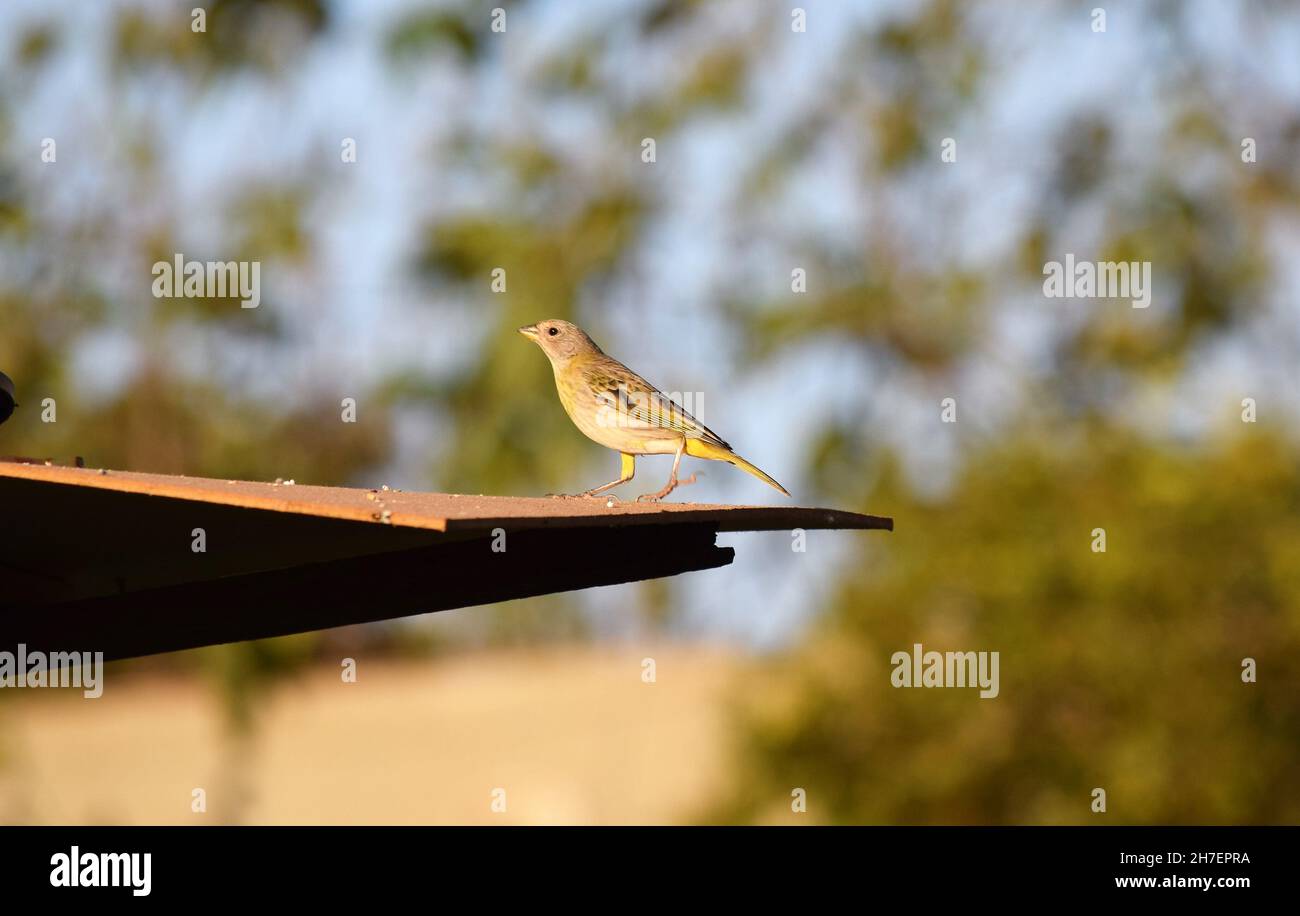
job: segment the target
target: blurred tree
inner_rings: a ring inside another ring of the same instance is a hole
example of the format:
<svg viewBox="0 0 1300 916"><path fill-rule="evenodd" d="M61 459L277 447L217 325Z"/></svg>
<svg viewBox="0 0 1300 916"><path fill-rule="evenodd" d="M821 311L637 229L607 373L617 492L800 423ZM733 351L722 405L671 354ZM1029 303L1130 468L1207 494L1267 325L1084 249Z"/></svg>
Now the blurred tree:
<svg viewBox="0 0 1300 916"><path fill-rule="evenodd" d="M763 303L738 295L729 307L760 365L813 338L852 343L838 351L926 391L932 378L956 392L973 371L1000 365L1000 297L1038 294L1044 263L1065 255L1154 263L1162 307L1136 314L1127 303L1093 302L1052 323L1046 371L1018 379L1025 406L1010 426L965 422L952 427L963 470L939 498L919 493L873 422L828 422L808 454L818 489L899 519L895 535L870 541L844 570L837 594L802 646L753 670L738 704L737 786L711 816L719 820L800 821L789 808L791 787L805 787L812 821L841 823L1290 823L1300 816L1300 795L1289 775L1300 730L1297 595L1297 451L1293 431L1245 437L1224 432L1237 407L1227 402L1209 440L1193 448L1131 418L1136 399L1184 393L1209 349L1230 340L1249 343L1266 360L1296 360L1294 324L1257 332L1281 282L1268 240L1276 220L1294 222L1300 175L1243 167L1232 127L1254 86L1198 65L1187 10L1174 4L1142 8L1172 42L1154 78L1168 114L1144 125L1150 156L1123 151L1140 127L1121 111L1084 104L1059 135L1047 184L1015 234L1020 276L998 263L970 265L942 235L901 217L887 229L892 187L909 179L938 184L933 152L961 105L979 105L988 40L973 9L938 1L871 30L861 44L878 52L845 72L846 87L772 144L776 173L765 165L752 186L759 196L779 193L779 175L798 174L814 148L806 134L824 129L842 107L878 112L860 152L869 200L881 204L858 258L822 256L819 290ZM1000 650L1003 693L991 701L964 690L894 690L889 656L916 643L935 650ZM1274 675L1266 683L1242 684L1240 667L1247 656ZM1089 810L1093 787L1106 788L1111 806L1103 819ZM1098 526L1108 533L1108 552L1092 553L1089 533ZM1294 390L1277 394L1281 413L1295 408ZM895 90L883 104L873 98L876 84Z"/></svg>
<svg viewBox="0 0 1300 916"><path fill-rule="evenodd" d="M1115 427L1092 425L1085 446L1030 430L973 457L951 494L935 502L917 499L895 471L885 475L870 504L897 506L898 530L890 538L870 540L861 563L844 575L825 616L797 651L751 672L736 703L742 726L735 791L715 819L799 822L788 806L792 786L807 789L809 819L829 823L1293 823L1300 818L1300 794L1293 779L1295 747L1300 738L1300 477L1293 447L1274 436L1252 436L1194 451L1160 448ZM917 643L933 651L999 651L1000 694L987 700L971 689L894 688L890 656ZM1107 791L1107 814L1091 813L1093 788ZM1245 658L1258 663L1259 683L1242 683ZM1096 528L1105 530L1106 552L1093 551Z"/></svg>
<svg viewBox="0 0 1300 916"><path fill-rule="evenodd" d="M234 478L344 483L387 459L393 446L387 411L377 401L365 424L342 424L337 403L324 395L266 399L232 371L205 377L186 364L184 343L197 339L226 359L241 351L238 341L267 343L287 359L298 345L268 307L242 311L234 298L149 299L146 279L132 285L143 301L123 296L115 269L102 269L105 261L128 262L137 278L148 278L151 262L171 259L180 248L166 219L138 222L126 207L86 206L70 212L56 201L57 184L38 180L19 163L19 151L7 128L7 111L61 44L58 28L39 20L16 38L0 34L2 42L15 41L20 52L8 63L13 80L0 79L0 259L9 267L0 273L0 364L18 380L20 409L0 434L0 454L70 459L83 455L92 466ZM309 0L258 3L232 0L206 6L207 33L190 31L190 5L177 4L163 17L127 5L116 12L111 51L117 81L160 67L203 77L191 90L200 97L217 72L243 68L275 72L326 26L326 6ZM256 715L275 683L311 659L321 637L310 636L218 647L161 661L172 667L202 664L224 702L229 739L213 804L225 820L239 821L247 804ZM237 194L222 223L233 244L226 257L300 264L309 259L313 240L303 214L314 188L289 181L269 186L252 183ZM129 154L114 161L119 186L132 189L131 205L166 189L159 151L168 131L148 122L120 132ZM133 339L135 359L115 390L101 391L76 375L73 367L80 352L116 331ZM57 423L42 422L42 401L48 397L57 404Z"/></svg>

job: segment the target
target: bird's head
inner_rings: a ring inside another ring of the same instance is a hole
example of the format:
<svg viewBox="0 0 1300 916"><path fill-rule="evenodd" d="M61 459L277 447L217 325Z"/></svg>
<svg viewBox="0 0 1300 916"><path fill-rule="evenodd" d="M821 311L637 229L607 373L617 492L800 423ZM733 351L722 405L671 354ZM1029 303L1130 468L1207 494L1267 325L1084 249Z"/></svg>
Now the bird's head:
<svg viewBox="0 0 1300 916"><path fill-rule="evenodd" d="M520 333L534 340L553 363L559 361L565 361L575 356L590 353L601 353L600 349L581 328L567 321L556 319L547 319L536 324L522 327L518 329Z"/></svg>

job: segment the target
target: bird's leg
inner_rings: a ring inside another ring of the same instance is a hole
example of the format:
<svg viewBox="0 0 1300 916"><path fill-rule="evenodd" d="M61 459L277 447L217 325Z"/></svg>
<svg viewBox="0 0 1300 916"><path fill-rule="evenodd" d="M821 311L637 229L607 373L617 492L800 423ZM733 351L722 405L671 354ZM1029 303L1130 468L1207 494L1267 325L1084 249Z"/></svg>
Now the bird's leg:
<svg viewBox="0 0 1300 916"><path fill-rule="evenodd" d="M635 468L636 455L624 452L621 455L621 475L618 479L606 484L579 494L580 497L593 497L603 492L633 479Z"/></svg>
<svg viewBox="0 0 1300 916"><path fill-rule="evenodd" d="M637 496L637 501L657 502L672 492L677 486L694 482L694 474L686 480L678 481L678 471L681 459L684 453L686 445L686 440L684 436L679 444L675 456L671 474L668 482L662 489L654 493Z"/></svg>

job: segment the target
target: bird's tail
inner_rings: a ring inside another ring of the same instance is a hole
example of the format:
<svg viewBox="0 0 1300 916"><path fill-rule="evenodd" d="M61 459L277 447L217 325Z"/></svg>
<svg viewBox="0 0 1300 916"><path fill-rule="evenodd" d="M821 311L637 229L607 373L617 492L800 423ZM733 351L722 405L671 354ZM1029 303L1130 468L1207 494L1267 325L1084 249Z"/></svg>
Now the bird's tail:
<svg viewBox="0 0 1300 916"><path fill-rule="evenodd" d="M763 481L781 492L788 497L789 493L781 484L757 467L733 452L725 448L697 438L687 438L685 453L694 457L728 462Z"/></svg>

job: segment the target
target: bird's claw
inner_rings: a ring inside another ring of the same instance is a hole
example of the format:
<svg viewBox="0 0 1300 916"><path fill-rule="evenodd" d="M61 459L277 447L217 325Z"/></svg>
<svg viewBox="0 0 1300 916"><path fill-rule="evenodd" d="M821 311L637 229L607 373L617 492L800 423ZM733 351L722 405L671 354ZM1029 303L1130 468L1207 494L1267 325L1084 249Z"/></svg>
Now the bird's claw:
<svg viewBox="0 0 1300 916"><path fill-rule="evenodd" d="M688 478L672 480L666 487L661 490L653 493L639 495L636 502L648 502L653 503L661 501L678 487L696 482L696 477L693 472Z"/></svg>

